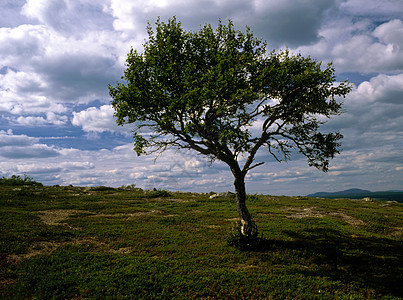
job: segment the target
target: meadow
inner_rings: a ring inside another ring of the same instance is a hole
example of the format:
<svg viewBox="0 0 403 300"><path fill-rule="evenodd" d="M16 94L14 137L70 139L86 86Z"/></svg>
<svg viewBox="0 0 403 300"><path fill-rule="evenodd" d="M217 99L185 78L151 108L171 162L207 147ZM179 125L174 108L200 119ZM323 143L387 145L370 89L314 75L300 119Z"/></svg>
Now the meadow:
<svg viewBox="0 0 403 300"><path fill-rule="evenodd" d="M145 191L131 187L124 188L56 186L50 187L38 185L22 186L0 185L0 299L402 299L403 295L403 242L403 203L344 199L327 199L258 195L248 195L248 206L260 231L259 248L242 251L228 244L231 229L237 218L234 196L217 197L212 199L206 194L160 191Z"/></svg>

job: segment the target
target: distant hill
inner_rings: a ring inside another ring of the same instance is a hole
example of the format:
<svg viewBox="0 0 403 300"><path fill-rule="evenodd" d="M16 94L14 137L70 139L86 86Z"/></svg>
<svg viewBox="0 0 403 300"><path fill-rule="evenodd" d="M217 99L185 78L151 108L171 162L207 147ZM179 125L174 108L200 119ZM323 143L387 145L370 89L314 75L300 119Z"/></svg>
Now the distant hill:
<svg viewBox="0 0 403 300"><path fill-rule="evenodd" d="M312 194L306 195L309 197L317 197L334 199L335 198L343 198L360 199L368 197L372 199L382 200L387 201L395 201L403 203L403 191L384 191L372 192L368 190L364 190L356 188L351 189L335 192L319 192Z"/></svg>
<svg viewBox="0 0 403 300"><path fill-rule="evenodd" d="M368 194L372 193L371 191L354 188L355 189L351 189L335 192L319 192L312 194L306 196L312 197L316 197L337 196L342 196L356 194Z"/></svg>

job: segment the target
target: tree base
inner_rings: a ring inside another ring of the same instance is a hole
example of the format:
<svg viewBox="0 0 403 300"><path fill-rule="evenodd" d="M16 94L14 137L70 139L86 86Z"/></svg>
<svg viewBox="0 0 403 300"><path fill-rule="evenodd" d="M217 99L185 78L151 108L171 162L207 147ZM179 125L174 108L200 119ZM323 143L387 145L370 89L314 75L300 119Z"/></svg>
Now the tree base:
<svg viewBox="0 0 403 300"><path fill-rule="evenodd" d="M231 232L227 239L228 245L236 248L241 251L246 251L257 250L260 246L262 239L258 235L258 230L256 224L252 221L250 225L252 229L247 232L249 233L244 233L243 227L244 227L241 221L237 221L232 228Z"/></svg>

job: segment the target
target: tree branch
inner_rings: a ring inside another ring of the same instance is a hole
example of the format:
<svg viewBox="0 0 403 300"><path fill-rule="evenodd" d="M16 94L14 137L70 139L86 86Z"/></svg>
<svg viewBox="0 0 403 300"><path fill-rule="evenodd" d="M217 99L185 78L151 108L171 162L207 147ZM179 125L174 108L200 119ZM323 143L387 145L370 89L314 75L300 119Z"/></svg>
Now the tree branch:
<svg viewBox="0 0 403 300"><path fill-rule="evenodd" d="M261 162L257 163L247 168L246 171L247 172L256 167L264 164L264 162Z"/></svg>

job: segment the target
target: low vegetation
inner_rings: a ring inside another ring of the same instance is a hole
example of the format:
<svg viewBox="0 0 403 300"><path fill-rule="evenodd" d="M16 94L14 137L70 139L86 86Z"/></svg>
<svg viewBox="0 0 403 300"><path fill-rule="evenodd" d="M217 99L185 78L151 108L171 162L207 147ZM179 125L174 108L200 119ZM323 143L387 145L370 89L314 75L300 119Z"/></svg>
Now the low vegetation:
<svg viewBox="0 0 403 300"><path fill-rule="evenodd" d="M0 180L0 187L1 185L12 186L42 186L42 183L37 182L30 177L24 174L24 178L19 175L13 175L9 178L5 177L1 177Z"/></svg>
<svg viewBox="0 0 403 300"><path fill-rule="evenodd" d="M260 234L255 236L257 243L252 247L236 247L237 223L238 217L234 207L235 197L225 196L211 198L203 194L160 191L144 191L134 188L115 188L53 187L2 185L0 191L0 299L7 299L151 299L401 299L403 295L402 237L403 233L402 203L341 199L336 200L301 197L289 197L249 195L247 200Z"/></svg>

